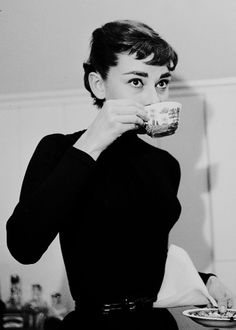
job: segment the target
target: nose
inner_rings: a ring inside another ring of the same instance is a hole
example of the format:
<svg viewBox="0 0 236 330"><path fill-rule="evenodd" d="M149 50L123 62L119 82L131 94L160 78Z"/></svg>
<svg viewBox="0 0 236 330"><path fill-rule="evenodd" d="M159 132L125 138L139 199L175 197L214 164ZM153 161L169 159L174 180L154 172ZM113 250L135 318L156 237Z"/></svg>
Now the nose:
<svg viewBox="0 0 236 330"><path fill-rule="evenodd" d="M149 105L155 103L161 102L161 100L157 93L156 88L154 87L150 87L146 92L146 93L144 101L145 105Z"/></svg>

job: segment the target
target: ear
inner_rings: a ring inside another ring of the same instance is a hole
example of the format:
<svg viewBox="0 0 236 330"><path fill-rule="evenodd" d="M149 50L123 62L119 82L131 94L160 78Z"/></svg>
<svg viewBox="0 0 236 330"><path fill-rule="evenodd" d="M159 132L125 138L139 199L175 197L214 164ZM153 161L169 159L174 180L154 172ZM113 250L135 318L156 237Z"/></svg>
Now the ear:
<svg viewBox="0 0 236 330"><path fill-rule="evenodd" d="M88 78L90 86L91 89L94 95L99 99L105 99L105 89L104 82L100 74L95 72L90 72Z"/></svg>

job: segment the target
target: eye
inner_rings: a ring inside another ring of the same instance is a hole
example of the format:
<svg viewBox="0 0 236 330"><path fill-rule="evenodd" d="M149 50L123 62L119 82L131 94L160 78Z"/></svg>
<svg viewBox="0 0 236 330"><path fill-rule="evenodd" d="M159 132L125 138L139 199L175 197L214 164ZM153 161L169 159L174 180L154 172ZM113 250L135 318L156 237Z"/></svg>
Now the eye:
<svg viewBox="0 0 236 330"><path fill-rule="evenodd" d="M131 85L132 86L136 88L140 88L144 85L143 84L142 80L137 78L132 78L134 79L129 80L129 82Z"/></svg>
<svg viewBox="0 0 236 330"><path fill-rule="evenodd" d="M155 86L158 88L162 90L165 90L168 86L170 82L170 80L166 79L167 80L163 80L159 81L157 85Z"/></svg>

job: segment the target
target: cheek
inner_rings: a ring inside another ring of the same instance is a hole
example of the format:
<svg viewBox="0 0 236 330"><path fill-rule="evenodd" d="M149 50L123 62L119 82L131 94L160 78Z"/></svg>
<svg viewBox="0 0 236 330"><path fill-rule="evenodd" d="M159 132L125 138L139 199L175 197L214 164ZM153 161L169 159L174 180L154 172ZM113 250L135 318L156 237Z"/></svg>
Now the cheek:
<svg viewBox="0 0 236 330"><path fill-rule="evenodd" d="M165 96L160 97L160 101L163 102L163 101L167 101L169 97L169 95L165 95Z"/></svg>
<svg viewBox="0 0 236 330"><path fill-rule="evenodd" d="M110 99L115 99L124 98L124 93L125 95L123 88L120 86L116 84L111 84L107 85L107 86L105 90L105 97L107 100Z"/></svg>
<svg viewBox="0 0 236 330"><path fill-rule="evenodd" d="M161 93L160 98L161 101L165 101L168 100L169 96L169 90L165 91L162 95Z"/></svg>
<svg viewBox="0 0 236 330"><path fill-rule="evenodd" d="M137 99L137 97L128 86L116 84L110 84L108 88L108 85L105 92L106 97L105 95L106 100L113 99L131 99L136 101Z"/></svg>

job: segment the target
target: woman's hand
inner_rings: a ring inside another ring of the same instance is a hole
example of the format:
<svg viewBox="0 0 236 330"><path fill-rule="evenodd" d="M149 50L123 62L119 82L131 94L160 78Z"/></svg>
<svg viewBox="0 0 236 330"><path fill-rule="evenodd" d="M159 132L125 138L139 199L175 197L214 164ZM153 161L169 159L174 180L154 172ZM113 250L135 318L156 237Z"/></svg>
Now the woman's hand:
<svg viewBox="0 0 236 330"><path fill-rule="evenodd" d="M74 146L84 151L89 154L95 159L99 156L102 151L108 147L111 143L125 132L130 130L134 130L139 128L140 126L144 126L144 122L148 120L147 116L146 111L142 105L132 100L120 99L118 100L109 100L105 102L101 110L99 110L98 114L95 119L85 132L75 144Z"/></svg>
<svg viewBox="0 0 236 330"><path fill-rule="evenodd" d="M219 278L215 276L211 276L208 280L206 285L210 295L216 300L218 304L218 308L220 313L224 313L227 309L228 308L235 308L236 306L236 296L227 288L225 286L219 279ZM211 307L213 306L208 306Z"/></svg>

